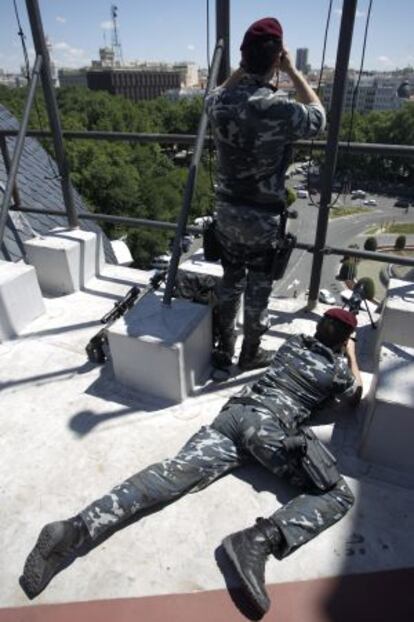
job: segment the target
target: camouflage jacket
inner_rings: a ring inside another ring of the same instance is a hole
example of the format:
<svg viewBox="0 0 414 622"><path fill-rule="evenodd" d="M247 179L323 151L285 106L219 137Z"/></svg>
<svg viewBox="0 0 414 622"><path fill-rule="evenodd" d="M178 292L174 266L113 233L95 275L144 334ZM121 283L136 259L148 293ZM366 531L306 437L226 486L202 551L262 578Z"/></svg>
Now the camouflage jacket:
<svg viewBox="0 0 414 622"><path fill-rule="evenodd" d="M285 342L275 354L272 363L260 379L251 386L246 387L238 394L237 398L247 398L259 406L269 404L286 422L298 424L309 418L311 412L320 407L328 400L338 396L351 396L356 390L356 381L349 367L345 356L335 353L329 348L313 337L301 334L292 337Z"/></svg>
<svg viewBox="0 0 414 622"><path fill-rule="evenodd" d="M261 204L266 204L285 199L284 179L286 168L289 162L286 156L286 146L297 139L315 137L325 124L325 113L323 107L317 104L306 105L279 99L271 87L263 84L254 75L246 75L232 88L218 87L209 94L206 100L207 112L212 125L217 151L217 192L220 197L239 198Z"/></svg>

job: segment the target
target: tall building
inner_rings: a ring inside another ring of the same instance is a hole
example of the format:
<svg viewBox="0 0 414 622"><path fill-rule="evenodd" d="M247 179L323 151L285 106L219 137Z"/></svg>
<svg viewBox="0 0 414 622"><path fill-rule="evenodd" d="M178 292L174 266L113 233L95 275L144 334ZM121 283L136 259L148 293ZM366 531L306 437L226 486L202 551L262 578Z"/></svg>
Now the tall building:
<svg viewBox="0 0 414 622"><path fill-rule="evenodd" d="M309 69L308 60L308 55L309 51L308 48L298 48L296 52L296 68L304 73L307 73Z"/></svg>

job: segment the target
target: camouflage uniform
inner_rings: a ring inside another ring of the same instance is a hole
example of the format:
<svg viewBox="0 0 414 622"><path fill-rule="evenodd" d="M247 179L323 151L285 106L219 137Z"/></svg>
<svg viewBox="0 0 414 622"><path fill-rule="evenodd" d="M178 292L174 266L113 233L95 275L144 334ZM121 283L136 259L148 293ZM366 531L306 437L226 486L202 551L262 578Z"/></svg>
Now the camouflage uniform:
<svg viewBox="0 0 414 622"><path fill-rule="evenodd" d="M129 478L83 510L80 515L86 524L91 537L95 539L127 519L153 506L171 501L187 492L200 490L222 475L254 458L278 477L286 477L301 490L301 494L276 511L270 519L284 536L278 557L282 558L340 519L353 504L353 496L344 479L337 473L337 483L325 493L317 489L305 472L299 461L290 459L283 442L287 437L295 435L309 418L313 409L335 395L351 393L355 390L355 381L343 357L338 356L314 338L298 335L288 340L275 355L273 363L259 380L230 399L210 426L203 427L192 437L175 457L150 466Z"/></svg>
<svg viewBox="0 0 414 622"><path fill-rule="evenodd" d="M324 126L325 116L323 108L317 104L306 105L278 99L272 88L262 83L256 76L246 75L233 88L218 87L207 98L207 111L212 125L217 151L217 232L223 251L222 261L224 273L220 295L219 312L222 334L228 336L233 333L235 320L240 303L241 293L245 294L244 336L254 342L268 329L267 306L272 287L271 266L272 252L280 235L280 213L284 209L286 193L284 183L285 172L288 165L290 152L288 145L297 139L314 137Z"/></svg>

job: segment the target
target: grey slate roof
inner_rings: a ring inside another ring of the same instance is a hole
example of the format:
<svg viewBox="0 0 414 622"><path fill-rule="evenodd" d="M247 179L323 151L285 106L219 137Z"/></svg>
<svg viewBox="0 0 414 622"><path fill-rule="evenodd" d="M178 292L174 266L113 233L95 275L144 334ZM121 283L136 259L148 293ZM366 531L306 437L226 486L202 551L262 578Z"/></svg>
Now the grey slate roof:
<svg viewBox="0 0 414 622"><path fill-rule="evenodd" d="M36 234L44 235L52 228L60 226L67 226L67 221L60 183L58 179L52 178L59 173L56 164L35 138L26 138L17 176L17 184L22 206L45 209L62 211L62 217L48 215L13 212L9 212L3 243L0 248L0 259L12 261L17 261L25 257L23 241L32 237ZM5 129L19 129L19 122L5 107L0 104L0 128ZM117 262L108 238L103 234L106 262L117 264ZM74 196L76 208L79 213L88 211L80 195L74 187ZM95 222L87 220L80 222L82 229L103 233L101 229ZM7 181L7 175L3 159L0 153L0 181L5 185ZM9 152L11 158L14 150L15 138L10 137L6 139ZM0 191L0 210L2 202L2 195Z"/></svg>

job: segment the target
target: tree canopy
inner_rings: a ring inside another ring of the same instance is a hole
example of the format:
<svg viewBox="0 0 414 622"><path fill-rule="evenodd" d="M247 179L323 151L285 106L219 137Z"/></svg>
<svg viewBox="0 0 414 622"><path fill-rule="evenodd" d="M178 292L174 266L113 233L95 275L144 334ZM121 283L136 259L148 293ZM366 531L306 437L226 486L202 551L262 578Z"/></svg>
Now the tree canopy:
<svg viewBox="0 0 414 622"><path fill-rule="evenodd" d="M172 146L164 147L156 143L144 144L95 140L65 140L65 147L71 171L71 179L91 210L103 213L172 222L176 222L182 205L187 173L186 166L176 164ZM123 97L93 91L80 87L61 88L56 92L63 130L174 133L196 133L202 107L202 98L180 101L171 101L165 98L135 103ZM110 237L126 236L137 267L147 268L153 256L166 251L171 233L140 228L136 230L106 223L103 228ZM208 154L200 164L190 215L190 220L208 213L213 200L213 193L209 171ZM27 90L0 87L0 100L17 118L21 118ZM42 95L39 89L37 96L37 106L33 108L30 119L30 129L46 129L49 125ZM54 155L50 140L42 143Z"/></svg>
<svg viewBox="0 0 414 622"><path fill-rule="evenodd" d="M73 182L87 202L91 210L104 213L175 222L182 204L187 172L186 166L177 164L173 147L153 143L149 144L84 140L66 140L65 143ZM121 96L114 96L102 91L91 91L83 87L67 87L56 91L63 130L169 133L196 133L202 109L202 98L173 101L162 97L154 100L135 103ZM414 104L407 103L399 111L373 112L364 115L355 113L351 124L350 114L344 114L340 139L353 141L410 145L414 145ZM414 188L414 162L408 158L386 158L382 156L352 155L346 153L339 154L337 169L339 177L349 178L354 186L367 179L384 183L400 183ZM110 237L126 236L137 267L147 268L153 256L166 251L171 233L140 228L135 230L106 223L103 227ZM213 204L213 193L210 168L215 166L206 150L200 165L191 211L190 219L208 214ZM11 89L0 85L0 102L21 119L28 89ZM37 96L37 105L32 110L30 124L31 129L48 128L48 122L40 87ZM46 140L42 143L54 155L50 140ZM177 151L185 147L176 145ZM323 161L323 154L316 158Z"/></svg>

